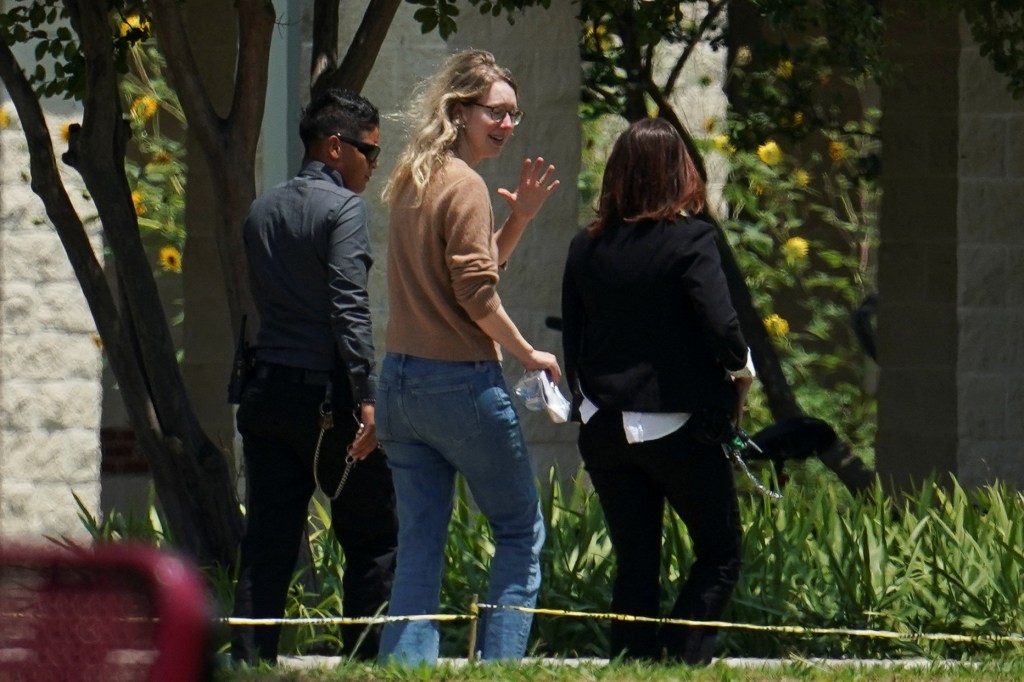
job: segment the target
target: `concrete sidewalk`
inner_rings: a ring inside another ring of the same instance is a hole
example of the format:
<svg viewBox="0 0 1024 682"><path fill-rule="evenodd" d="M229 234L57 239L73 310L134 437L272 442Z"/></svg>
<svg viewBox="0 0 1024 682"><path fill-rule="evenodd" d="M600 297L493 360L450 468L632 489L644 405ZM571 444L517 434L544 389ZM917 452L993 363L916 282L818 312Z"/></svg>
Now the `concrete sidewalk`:
<svg viewBox="0 0 1024 682"><path fill-rule="evenodd" d="M774 659L732 657L714 659L713 664L720 663L732 668L771 668L791 664L800 663L818 668L831 668L840 669L859 668L896 667L916 669L934 666L947 667L972 667L973 663L957 660L935 660L924 658L915 658L884 660L878 659L843 659L809 658ZM290 668L302 668L333 669L342 663L343 658L336 656L279 656L279 666ZM608 665L609 659L604 658L524 658L523 663L557 666L576 667L583 665L598 666ZM470 664L466 658L441 658L437 664L459 668Z"/></svg>

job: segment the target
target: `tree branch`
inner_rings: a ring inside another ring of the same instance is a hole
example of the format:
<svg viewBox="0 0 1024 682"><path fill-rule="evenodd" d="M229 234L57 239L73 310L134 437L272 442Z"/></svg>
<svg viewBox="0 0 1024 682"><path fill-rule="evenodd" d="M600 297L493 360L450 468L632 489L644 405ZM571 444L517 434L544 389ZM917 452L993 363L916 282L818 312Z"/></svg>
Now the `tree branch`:
<svg viewBox="0 0 1024 682"><path fill-rule="evenodd" d="M311 82L311 91L314 95L332 87L346 88L357 92L361 91L370 73L399 6L403 0L371 0L366 8L361 22L340 66L334 69L325 70ZM323 46L314 46L314 58L323 52ZM311 77L315 75L311 70Z"/></svg>
<svg viewBox="0 0 1024 682"><path fill-rule="evenodd" d="M652 80L647 80L646 91L658 107L659 117L665 119L679 132L699 174L703 181L707 182L707 172L703 157L688 130L665 95Z"/></svg>
<svg viewBox="0 0 1024 682"><path fill-rule="evenodd" d="M223 147L225 120L216 111L204 88L196 60L189 44L187 32L183 20L180 0L149 0L149 7L153 17L155 34L164 54L174 56L167 59L167 66L187 120L190 132L209 153Z"/></svg>
<svg viewBox="0 0 1024 682"><path fill-rule="evenodd" d="M337 67L337 56L339 33L339 12L340 0L314 0L314 11L310 79L309 83L315 86L324 74L334 72Z"/></svg>
<svg viewBox="0 0 1024 682"><path fill-rule="evenodd" d="M642 51L636 29L636 18L632 3L627 3L619 24L619 35L622 42L622 66L626 73L626 77L623 83L624 97L624 107L623 116L632 123L648 116L647 106L643 98L645 90L645 82L650 79L644 77L645 71L649 70L649 64L644 66L642 56Z"/></svg>
<svg viewBox="0 0 1024 682"><path fill-rule="evenodd" d="M267 88L270 48L276 17L272 3L265 0L239 0L237 4L239 20L239 51L232 110L229 115L228 130L236 147L232 150L231 157L254 158L262 123Z"/></svg>
<svg viewBox="0 0 1024 682"><path fill-rule="evenodd" d="M728 0L719 0L709 4L707 11L698 28L696 34L698 38L688 43L670 73L663 90L666 97L670 96L680 75L683 68L702 38L728 4Z"/></svg>

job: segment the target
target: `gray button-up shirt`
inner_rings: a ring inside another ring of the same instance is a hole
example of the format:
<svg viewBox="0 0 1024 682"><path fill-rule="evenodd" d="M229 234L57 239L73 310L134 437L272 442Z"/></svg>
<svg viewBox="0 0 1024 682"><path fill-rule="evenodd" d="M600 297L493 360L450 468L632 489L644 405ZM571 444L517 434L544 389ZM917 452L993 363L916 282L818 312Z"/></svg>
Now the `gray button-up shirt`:
<svg viewBox="0 0 1024 682"><path fill-rule="evenodd" d="M253 201L243 231L253 292L261 321L256 340L256 360L311 370L329 372L338 369L339 356L347 373L355 404L375 398L374 352L367 286L372 257L368 233L366 205L361 196L344 187L342 176L318 161L307 161L297 176L269 191Z"/></svg>

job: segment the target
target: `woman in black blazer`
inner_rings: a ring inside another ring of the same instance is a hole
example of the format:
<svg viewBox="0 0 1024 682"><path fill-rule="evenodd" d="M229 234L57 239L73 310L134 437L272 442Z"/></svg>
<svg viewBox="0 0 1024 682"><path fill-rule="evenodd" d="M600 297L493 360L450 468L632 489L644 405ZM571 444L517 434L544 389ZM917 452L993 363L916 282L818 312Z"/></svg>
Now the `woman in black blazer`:
<svg viewBox="0 0 1024 682"><path fill-rule="evenodd" d="M704 209L705 188L678 132L663 120L647 119L632 124L616 141L604 172L597 219L572 240L563 278L562 306L565 371L573 397L573 419L580 422L579 451L602 506L617 559L611 610L620 613L659 618L662 523L666 499L684 522L693 540L695 560L668 617L693 620L719 620L738 578L741 556L741 528L731 466L721 447L697 429L717 415L738 423L754 373L720 262L714 226L694 217ZM716 628L612 621L610 642L612 657L679 660L697 665L712 660Z"/></svg>

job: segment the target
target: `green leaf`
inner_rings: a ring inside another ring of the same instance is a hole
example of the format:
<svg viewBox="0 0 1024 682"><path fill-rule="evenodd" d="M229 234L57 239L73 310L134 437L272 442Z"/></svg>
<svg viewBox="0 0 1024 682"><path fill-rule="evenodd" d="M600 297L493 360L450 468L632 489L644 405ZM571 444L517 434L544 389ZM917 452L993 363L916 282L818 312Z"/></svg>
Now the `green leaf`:
<svg viewBox="0 0 1024 682"><path fill-rule="evenodd" d="M434 30L438 25L438 16L435 10L428 8L423 8L414 13L413 18L421 24L421 33L425 34Z"/></svg>

